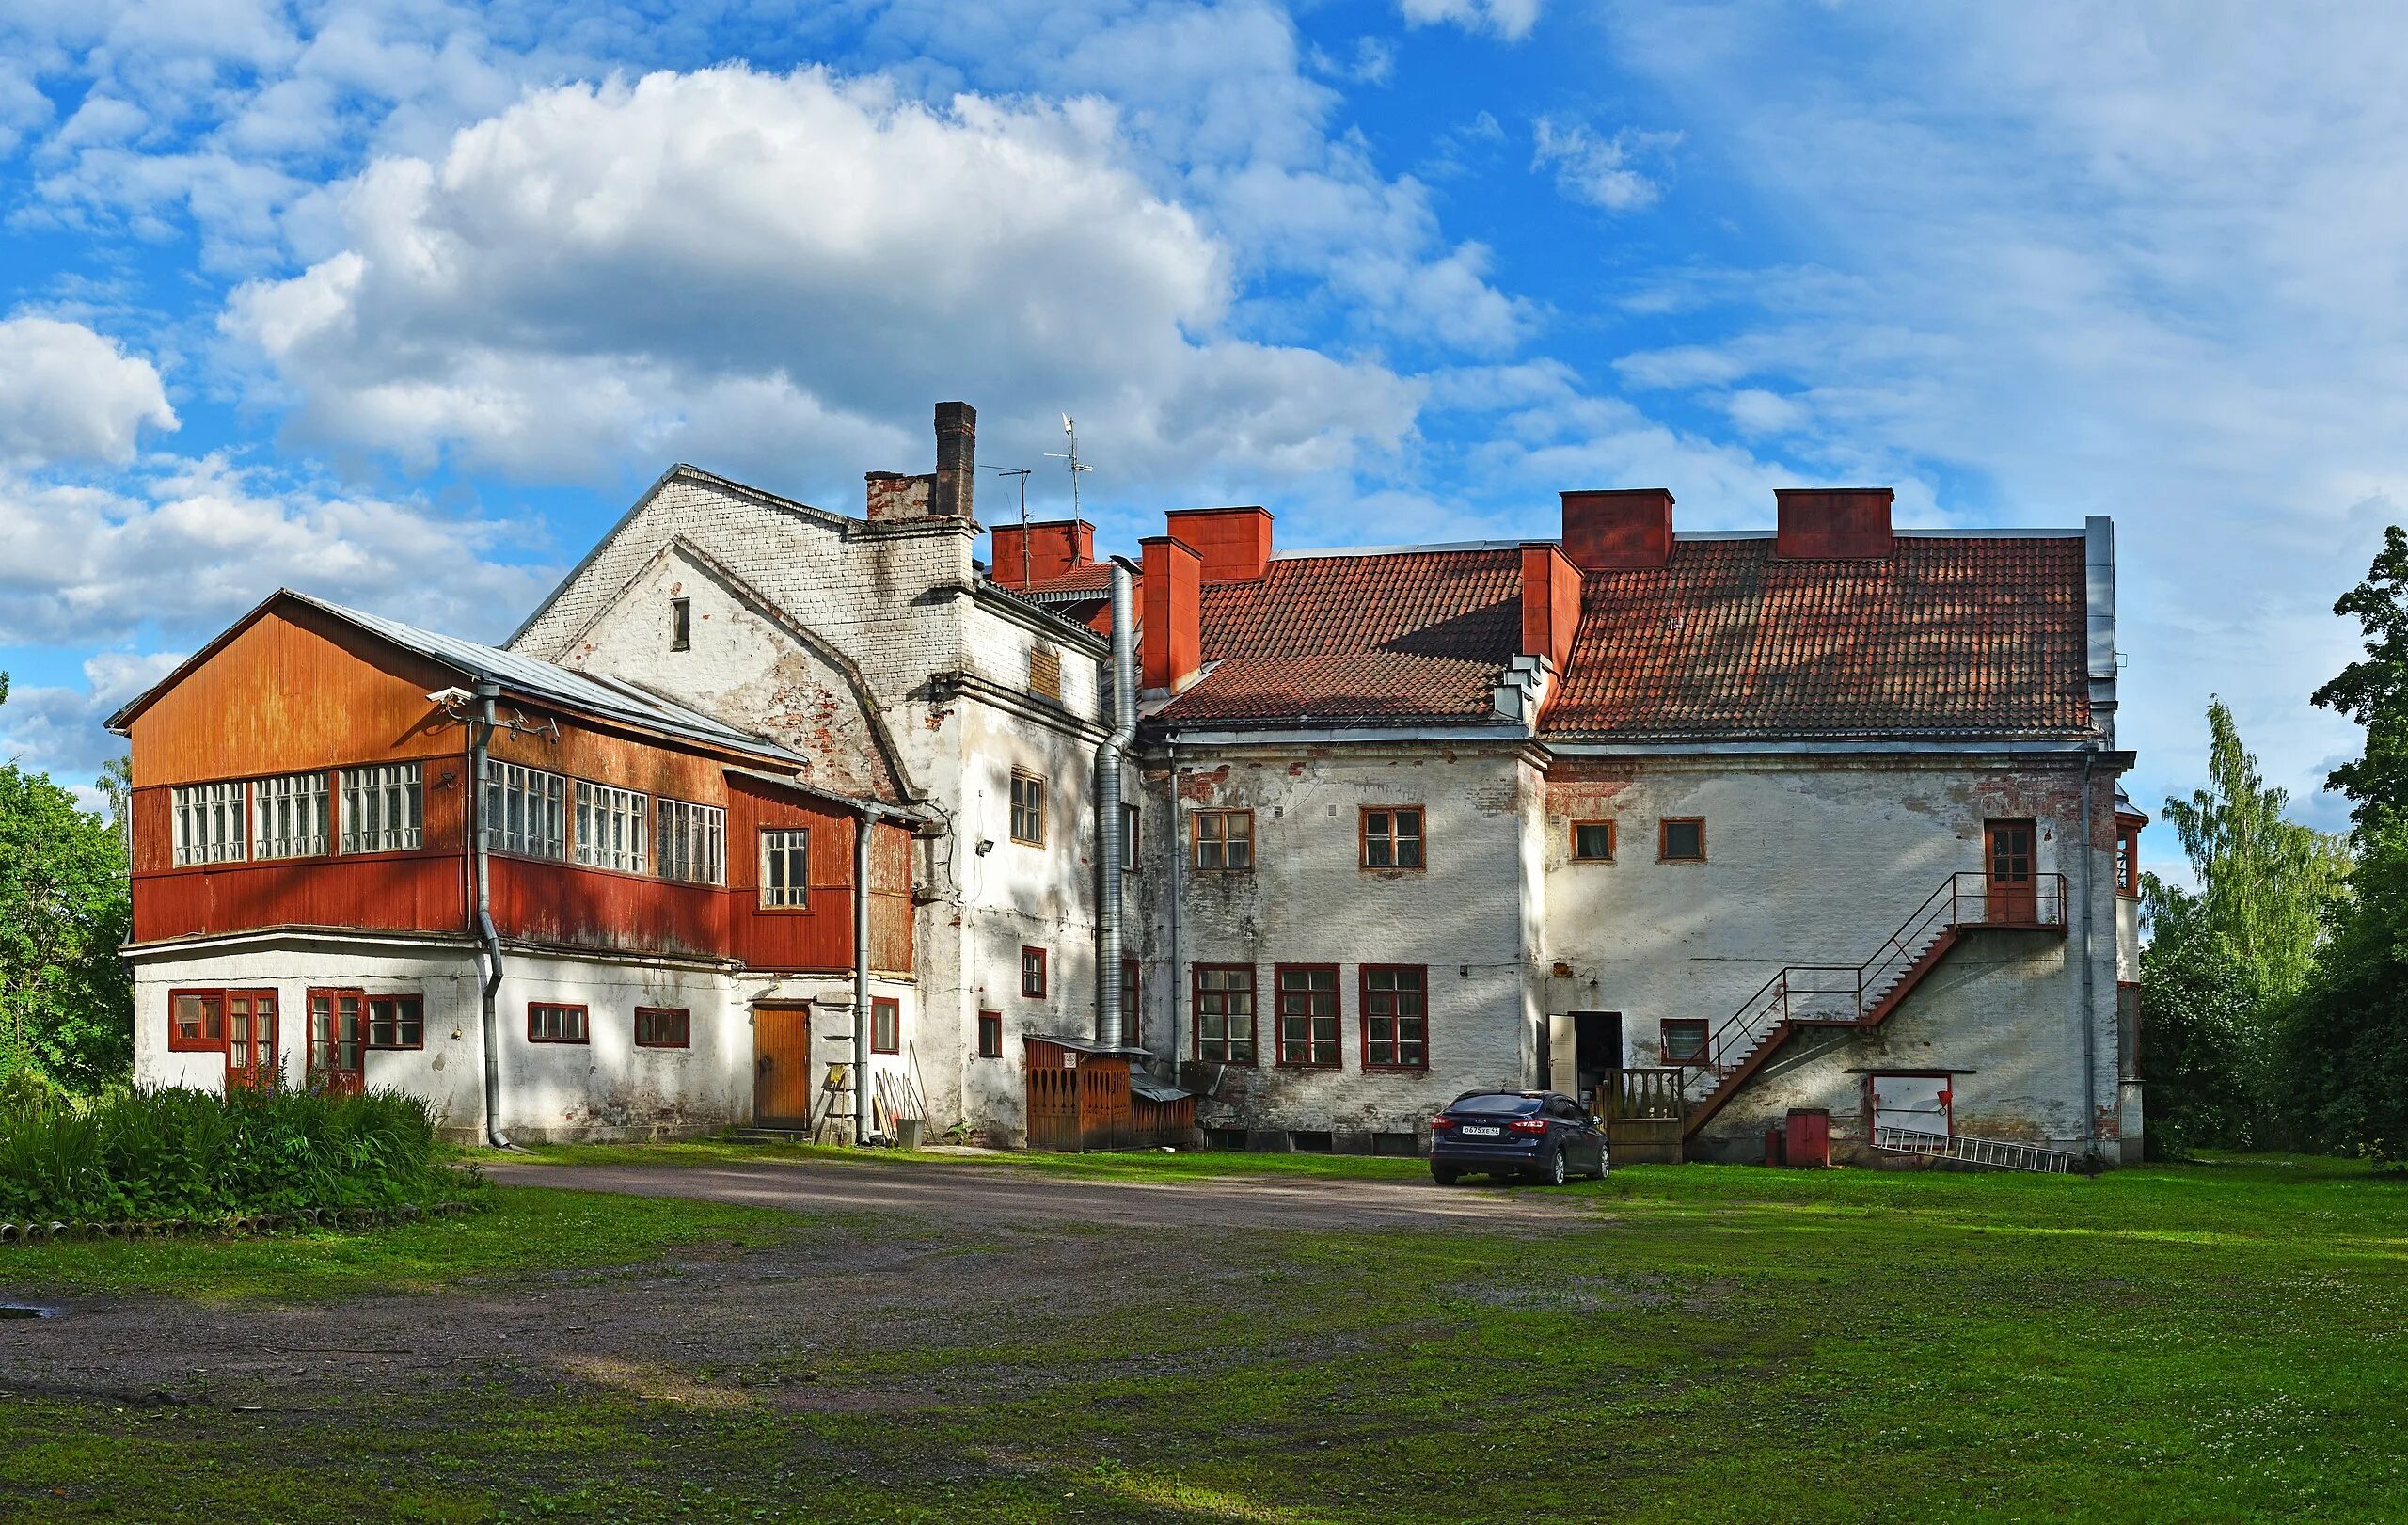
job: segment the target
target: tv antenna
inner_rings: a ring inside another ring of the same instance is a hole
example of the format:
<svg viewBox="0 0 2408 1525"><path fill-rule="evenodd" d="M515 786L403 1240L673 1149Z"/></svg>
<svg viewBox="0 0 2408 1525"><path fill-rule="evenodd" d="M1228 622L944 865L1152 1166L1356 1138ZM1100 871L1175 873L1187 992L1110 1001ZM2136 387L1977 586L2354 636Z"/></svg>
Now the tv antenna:
<svg viewBox="0 0 2408 1525"><path fill-rule="evenodd" d="M1082 517L1079 477L1083 473L1091 471L1094 468L1080 459L1073 418L1065 412L1061 416L1068 445L1065 453L1046 453L1047 458L1067 459L1069 466L1073 495L1073 520Z"/></svg>
<svg viewBox="0 0 2408 1525"><path fill-rule="evenodd" d="M1010 469L991 466L987 469L1000 476L1018 479L1020 504L1021 543L1022 565L1022 590L1025 590L1031 580L1031 554L1026 490L1027 478L1032 474L1032 469Z"/></svg>

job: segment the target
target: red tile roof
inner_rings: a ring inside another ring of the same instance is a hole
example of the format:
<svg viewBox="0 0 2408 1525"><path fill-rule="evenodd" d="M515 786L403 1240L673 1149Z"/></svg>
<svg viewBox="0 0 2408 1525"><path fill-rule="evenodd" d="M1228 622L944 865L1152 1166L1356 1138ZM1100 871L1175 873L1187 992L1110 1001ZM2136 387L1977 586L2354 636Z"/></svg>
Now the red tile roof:
<svg viewBox="0 0 2408 1525"><path fill-rule="evenodd" d="M1548 737L1647 739L1912 736L2065 735L2088 726L2084 542L2079 537L1900 537L1891 557L1878 561L1776 561L1771 538L1677 542L1663 569L1592 573L1583 579L1583 615L1561 693L1546 713Z"/></svg>
<svg viewBox="0 0 2408 1525"><path fill-rule="evenodd" d="M1320 722L1473 722L1489 717L1493 686L1520 645L1520 552L1506 548L1275 557L1259 580L1205 584L1200 595L1203 676L1165 707L1159 718L1173 723L1269 723Z"/></svg>
<svg viewBox="0 0 2408 1525"><path fill-rule="evenodd" d="M1036 579L1024 587L1012 590L1033 597L1050 595L1093 593L1109 594L1112 564L1109 560L1071 568L1054 577Z"/></svg>

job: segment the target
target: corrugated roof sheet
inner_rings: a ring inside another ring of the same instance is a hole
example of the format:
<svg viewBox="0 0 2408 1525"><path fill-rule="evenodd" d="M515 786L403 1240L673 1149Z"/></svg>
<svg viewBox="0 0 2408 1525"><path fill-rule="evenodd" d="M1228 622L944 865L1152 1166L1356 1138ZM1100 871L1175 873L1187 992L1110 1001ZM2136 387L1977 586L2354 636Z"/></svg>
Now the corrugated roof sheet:
<svg viewBox="0 0 2408 1525"><path fill-rule="evenodd" d="M2077 537L1899 538L1892 557L1874 562L1777 561L1770 539L1676 543L1663 569L1589 574L1583 580L1583 617L1560 696L1548 711L1544 732L1552 737L1625 739L2070 735L2088 727L2084 543Z"/></svg>
<svg viewBox="0 0 2408 1525"><path fill-rule="evenodd" d="M781 744L737 729L715 718L608 676L572 671L548 662L425 629L293 592L290 596L431 659L533 700L547 700L589 714L628 722L663 734L806 765L809 759Z"/></svg>
<svg viewBox="0 0 2408 1525"><path fill-rule="evenodd" d="M1509 548L1479 550L1325 555L1273 560L1259 581L1206 583L1201 594L1201 644L1206 675L1164 707L1156 718L1170 723L1273 723L1308 721L1472 723L1492 719L1493 686L1520 645L1519 551Z"/></svg>

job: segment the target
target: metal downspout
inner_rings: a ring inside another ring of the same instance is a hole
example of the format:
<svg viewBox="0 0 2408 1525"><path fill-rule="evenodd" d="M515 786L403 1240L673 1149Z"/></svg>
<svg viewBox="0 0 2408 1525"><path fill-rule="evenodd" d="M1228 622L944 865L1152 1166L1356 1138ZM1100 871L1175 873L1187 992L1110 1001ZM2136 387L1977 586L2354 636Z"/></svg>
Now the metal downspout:
<svg viewBox="0 0 2408 1525"><path fill-rule="evenodd" d="M503 975L502 947L491 914L489 862L483 811L483 786L491 737L495 728L499 686L489 681L477 685L478 715L469 724L471 741L467 811L476 926L485 967L481 984L481 1043L483 1060L484 1133L489 1145L501 1150L513 1147L501 1127L501 1078L496 995Z"/></svg>
<svg viewBox="0 0 2408 1525"><path fill-rule="evenodd" d="M1109 1048L1122 1045L1125 1029L1121 1004L1124 814L1122 803L1122 757L1136 731L1135 677L1131 638L1132 585L1128 569L1115 561L1111 576L1112 635L1111 642L1113 729L1096 752L1100 884L1097 943L1098 1042Z"/></svg>
<svg viewBox="0 0 2408 1525"><path fill-rule="evenodd" d="M869 959L871 842L876 817L865 809L857 815L853 860L853 928L854 948L853 989L853 1109L856 1145L866 1142L870 1134L870 1018Z"/></svg>
<svg viewBox="0 0 2408 1525"><path fill-rule="evenodd" d="M1165 1056L1169 1074L1175 1082L1180 1073L1180 1023L1182 997L1189 989L1181 961L1180 926L1181 876L1189 849L1180 815L1176 736L1166 739L1166 764L1168 771L1169 823L1173 838L1169 863L1168 940L1171 967L1171 990L1165 1007L1168 1016L1165 1030L1168 1040Z"/></svg>
<svg viewBox="0 0 2408 1525"><path fill-rule="evenodd" d="M2095 846L2092 837L2093 817L2093 773L2097 754L2096 747L2084 752L2080 822L2081 840L2080 877L2083 906L2081 952L2082 969L2083 1093L2084 1097L2083 1156L2086 1165L2095 1169L2100 1158L2097 1139L2097 1017L2095 996L2093 886Z"/></svg>

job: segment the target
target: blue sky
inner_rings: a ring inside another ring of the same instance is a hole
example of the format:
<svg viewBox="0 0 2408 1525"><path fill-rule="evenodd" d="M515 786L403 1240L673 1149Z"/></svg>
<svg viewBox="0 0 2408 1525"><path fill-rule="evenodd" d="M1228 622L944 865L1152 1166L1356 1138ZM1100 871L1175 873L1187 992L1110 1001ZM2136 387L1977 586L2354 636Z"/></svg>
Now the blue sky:
<svg viewBox="0 0 2408 1525"><path fill-rule="evenodd" d="M1033 507L1064 508L1055 415L1079 416L1091 516L1121 548L1168 507L1261 501L1290 546L1552 533L1559 488L1669 485L1687 528L1766 527L1779 485L1891 484L1907 524L2119 524L2132 792L2147 805L2195 773L2209 693L2221 691L2305 819L2340 823L2319 783L2354 736L2305 699L2353 649L2329 604L2365 570L2403 471L2403 23L2384 8L2053 5L1572 5L1563 0L1395 0L1200 7L1118 0L767 6L22 1L0 15L0 663L15 675L0 747L80 786L116 747L97 719L278 583L495 639L668 463L681 459L851 512L864 469L925 469L929 404L960 396L980 407L982 462L1035 466Z"/></svg>

